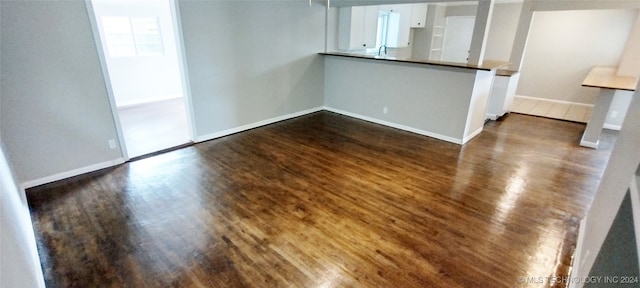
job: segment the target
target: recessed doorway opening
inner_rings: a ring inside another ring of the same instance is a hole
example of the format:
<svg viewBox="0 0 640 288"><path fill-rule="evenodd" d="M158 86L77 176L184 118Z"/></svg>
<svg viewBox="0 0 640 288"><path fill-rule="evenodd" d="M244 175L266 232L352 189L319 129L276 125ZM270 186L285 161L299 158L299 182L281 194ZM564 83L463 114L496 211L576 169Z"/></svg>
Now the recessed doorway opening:
<svg viewBox="0 0 640 288"><path fill-rule="evenodd" d="M114 117L118 122L121 144L124 156L129 159L190 143L192 138L188 98L186 91L179 46L174 11L170 0L155 1L143 0L132 1L114 0L91 0L90 16L95 18L95 29L99 36L102 57L107 73L106 77L111 93Z"/></svg>

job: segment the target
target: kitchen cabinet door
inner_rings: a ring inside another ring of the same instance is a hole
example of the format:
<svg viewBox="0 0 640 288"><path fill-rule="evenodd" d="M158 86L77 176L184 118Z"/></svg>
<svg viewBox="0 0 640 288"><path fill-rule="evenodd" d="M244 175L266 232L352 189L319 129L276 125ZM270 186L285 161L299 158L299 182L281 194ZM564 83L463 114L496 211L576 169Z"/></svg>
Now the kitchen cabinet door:
<svg viewBox="0 0 640 288"><path fill-rule="evenodd" d="M338 48L341 50L354 50L370 48L374 48L376 43L378 15L379 7L377 6L356 6L352 7L340 7L339 14Z"/></svg>
<svg viewBox="0 0 640 288"><path fill-rule="evenodd" d="M424 28L425 26L427 11L428 5L425 3L413 3L415 4L411 4L412 6L411 21L410 27L413 28Z"/></svg>

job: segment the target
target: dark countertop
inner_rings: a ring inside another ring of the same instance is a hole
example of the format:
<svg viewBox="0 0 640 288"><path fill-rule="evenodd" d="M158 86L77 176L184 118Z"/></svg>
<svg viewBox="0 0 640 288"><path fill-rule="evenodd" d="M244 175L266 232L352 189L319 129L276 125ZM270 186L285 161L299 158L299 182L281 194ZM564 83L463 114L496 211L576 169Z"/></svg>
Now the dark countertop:
<svg viewBox="0 0 640 288"><path fill-rule="evenodd" d="M504 67L508 65L508 62L492 60L484 60L483 65L477 65L462 63L447 62L439 61L425 60L403 59L398 59L394 57L382 56L374 56L359 54L339 52L326 52L318 54L329 56L334 56L354 58L374 60L377 61L385 61L407 63L421 64L430 65L450 67L463 68L468 69L489 71Z"/></svg>

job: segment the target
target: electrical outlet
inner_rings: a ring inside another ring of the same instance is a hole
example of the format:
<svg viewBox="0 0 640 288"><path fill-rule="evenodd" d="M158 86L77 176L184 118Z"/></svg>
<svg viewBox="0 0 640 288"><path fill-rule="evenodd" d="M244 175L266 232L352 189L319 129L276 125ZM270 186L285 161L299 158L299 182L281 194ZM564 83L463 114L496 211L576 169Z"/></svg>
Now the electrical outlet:
<svg viewBox="0 0 640 288"><path fill-rule="evenodd" d="M388 108L387 107L383 107L383 113L386 114L388 113Z"/></svg>
<svg viewBox="0 0 640 288"><path fill-rule="evenodd" d="M590 254L590 250L588 249L587 249L583 258L583 260L581 264L579 265L582 266L583 266L588 258Z"/></svg>
<svg viewBox="0 0 640 288"><path fill-rule="evenodd" d="M610 118L617 118L618 112L614 110L614 111L611 112Z"/></svg>
<svg viewBox="0 0 640 288"><path fill-rule="evenodd" d="M110 149L114 149L118 146L116 146L116 141L114 139L110 139L109 138L108 143Z"/></svg>

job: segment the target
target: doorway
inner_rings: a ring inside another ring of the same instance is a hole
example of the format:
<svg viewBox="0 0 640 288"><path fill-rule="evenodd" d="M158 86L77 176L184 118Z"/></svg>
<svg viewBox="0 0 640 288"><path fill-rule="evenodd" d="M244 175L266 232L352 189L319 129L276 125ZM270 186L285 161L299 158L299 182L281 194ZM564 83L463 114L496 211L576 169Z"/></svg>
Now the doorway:
<svg viewBox="0 0 640 288"><path fill-rule="evenodd" d="M125 158L133 158L183 145L191 142L191 126L184 86L181 63L179 55L174 17L170 0L155 1L143 0L132 1L118 0L91 0L90 14L95 17L96 29L99 35L105 67L108 75L107 85L111 86L114 116L119 123L122 150Z"/></svg>
<svg viewBox="0 0 640 288"><path fill-rule="evenodd" d="M475 16L450 16L446 18L445 30L443 38L442 57L442 61L461 63L467 63L475 21Z"/></svg>

